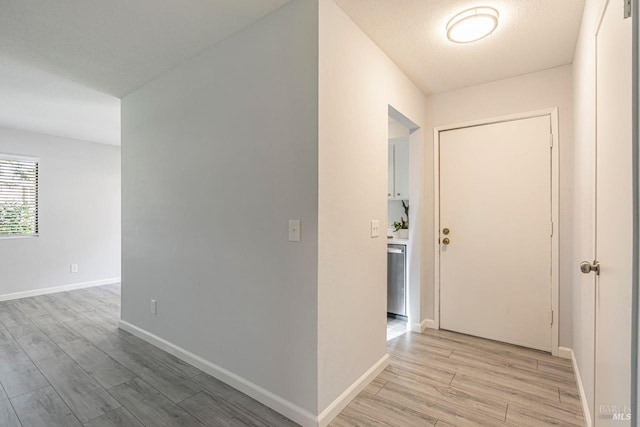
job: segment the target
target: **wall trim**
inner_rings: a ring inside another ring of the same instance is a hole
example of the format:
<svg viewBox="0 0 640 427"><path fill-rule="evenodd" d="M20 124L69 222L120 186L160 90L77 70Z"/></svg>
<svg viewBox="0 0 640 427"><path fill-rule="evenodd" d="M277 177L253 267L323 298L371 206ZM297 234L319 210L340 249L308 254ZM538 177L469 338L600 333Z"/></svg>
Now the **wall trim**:
<svg viewBox="0 0 640 427"><path fill-rule="evenodd" d="M120 329L124 330L181 359L206 373L246 394L292 420L305 427L318 427L318 417L305 409L263 388L236 374L155 335L124 320L120 320L119 325Z"/></svg>
<svg viewBox="0 0 640 427"><path fill-rule="evenodd" d="M37 296L61 292L86 288L105 285L119 283L121 283L121 277L105 279L100 280L70 284L38 289L28 291L24 291L0 295L0 301L4 301L24 298Z"/></svg>
<svg viewBox="0 0 640 427"><path fill-rule="evenodd" d="M563 347L559 347L558 350L558 357L571 360L572 358L572 350L571 348Z"/></svg>
<svg viewBox="0 0 640 427"><path fill-rule="evenodd" d="M318 427L326 427L352 400L374 379L389 365L389 355L387 353L371 367L324 410L320 414L318 417Z"/></svg>
<svg viewBox="0 0 640 427"><path fill-rule="evenodd" d="M427 319L423 320L423 326L424 324L423 330L426 329L439 329L439 325L437 323L434 319Z"/></svg>
<svg viewBox="0 0 640 427"><path fill-rule="evenodd" d="M420 333L424 331L426 329L439 329L437 325L436 324L435 320L431 319L425 319L420 322L420 324L416 323L412 323L409 328L412 332L416 332Z"/></svg>
<svg viewBox="0 0 640 427"><path fill-rule="evenodd" d="M583 410L583 414L585 421L587 427L591 427L593 425L589 408L585 392L576 358L573 349L565 347L559 347L559 356L565 358L572 360L572 364L576 378L577 384L579 391L581 405ZM568 354L569 357L564 357Z"/></svg>

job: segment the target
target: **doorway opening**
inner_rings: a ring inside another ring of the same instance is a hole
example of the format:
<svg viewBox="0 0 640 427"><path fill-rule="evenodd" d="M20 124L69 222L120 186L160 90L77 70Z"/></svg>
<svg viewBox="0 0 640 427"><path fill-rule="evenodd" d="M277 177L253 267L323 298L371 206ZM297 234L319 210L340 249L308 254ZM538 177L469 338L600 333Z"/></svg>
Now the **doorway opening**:
<svg viewBox="0 0 640 427"><path fill-rule="evenodd" d="M410 328L412 294L415 294L412 283L417 283L419 287L419 279L411 280L411 256L413 247L412 218L410 214L410 206L412 198L411 175L411 153L412 135L418 127L403 115L389 106L388 125L388 167L387 171L388 183L387 200L388 204L386 225L387 247L387 341L406 333ZM419 301L419 289L416 300Z"/></svg>

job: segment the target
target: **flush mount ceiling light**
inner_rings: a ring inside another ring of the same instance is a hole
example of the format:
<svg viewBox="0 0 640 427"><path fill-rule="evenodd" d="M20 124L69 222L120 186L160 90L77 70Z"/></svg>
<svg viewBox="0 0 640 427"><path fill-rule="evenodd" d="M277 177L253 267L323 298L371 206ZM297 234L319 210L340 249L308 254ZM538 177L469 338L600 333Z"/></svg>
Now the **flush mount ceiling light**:
<svg viewBox="0 0 640 427"><path fill-rule="evenodd" d="M489 35L497 28L499 15L496 9L489 7L475 7L459 13L449 20L446 26L447 36L449 40L458 43L468 43L479 40Z"/></svg>

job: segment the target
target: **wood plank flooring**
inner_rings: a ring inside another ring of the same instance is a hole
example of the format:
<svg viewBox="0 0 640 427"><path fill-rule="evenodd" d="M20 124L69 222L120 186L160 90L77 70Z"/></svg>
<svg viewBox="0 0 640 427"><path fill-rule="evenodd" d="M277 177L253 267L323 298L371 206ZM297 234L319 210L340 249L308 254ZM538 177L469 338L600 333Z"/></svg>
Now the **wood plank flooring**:
<svg viewBox="0 0 640 427"><path fill-rule="evenodd" d="M391 359L390 366L360 393L331 424L335 427L380 425L397 426L585 426L575 377L570 361L554 357L546 353L446 331L427 330L422 334L408 332L387 342L387 346Z"/></svg>
<svg viewBox="0 0 640 427"><path fill-rule="evenodd" d="M104 286L4 302L0 303L0 427L75 427L244 426L296 426L293 422L249 397L163 351L118 328L120 313L120 285Z"/></svg>
<svg viewBox="0 0 640 427"><path fill-rule="evenodd" d="M293 422L249 397L167 353L118 328L120 309L120 289L117 284L0 303L0 426L156 427L161 426L296 426ZM408 332L387 342L391 364L332 422L331 426L542 426L547 425L584 426L578 392L570 362L544 353L444 331L428 331L423 334Z"/></svg>

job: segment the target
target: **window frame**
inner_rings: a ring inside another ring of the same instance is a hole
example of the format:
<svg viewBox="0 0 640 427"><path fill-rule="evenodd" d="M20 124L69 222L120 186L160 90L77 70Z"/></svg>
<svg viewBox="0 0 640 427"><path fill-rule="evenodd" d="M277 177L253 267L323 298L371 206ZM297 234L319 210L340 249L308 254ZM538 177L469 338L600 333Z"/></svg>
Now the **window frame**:
<svg viewBox="0 0 640 427"><path fill-rule="evenodd" d="M0 161L4 160L15 161L32 162L36 164L37 175L38 177L36 184L36 196L35 200L36 216L36 221L35 225L36 229L36 233L30 234L0 234L0 240L23 239L38 238L40 234L39 213L40 204L39 200L40 196L40 182L39 178L40 172L40 160L38 157L13 154L0 152Z"/></svg>

